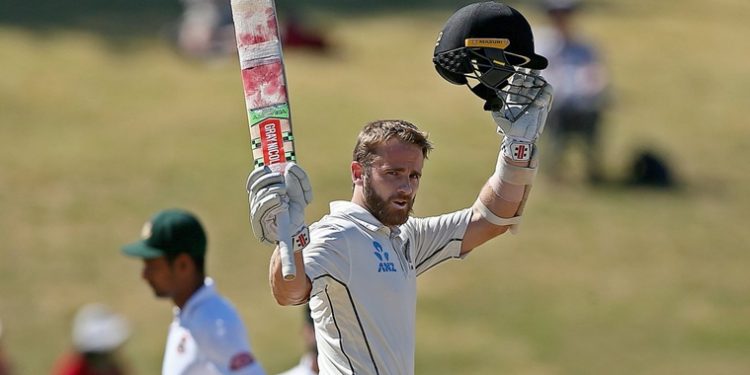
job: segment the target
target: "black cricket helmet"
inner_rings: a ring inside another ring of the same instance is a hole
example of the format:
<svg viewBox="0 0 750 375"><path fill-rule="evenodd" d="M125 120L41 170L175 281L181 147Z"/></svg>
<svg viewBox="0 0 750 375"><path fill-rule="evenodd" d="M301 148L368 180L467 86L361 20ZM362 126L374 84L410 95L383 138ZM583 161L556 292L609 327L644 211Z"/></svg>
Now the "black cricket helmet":
<svg viewBox="0 0 750 375"><path fill-rule="evenodd" d="M455 12L447 21L438 37L433 57L433 61L439 74L449 82L458 85L468 85L474 94L487 101L485 110L499 110L504 104L500 90L509 84L509 78L516 73L527 74L531 70L542 70L549 64L546 58L535 53L533 35L529 24L522 14L510 6L492 1L469 4ZM479 83L472 87L466 78L474 79Z"/></svg>

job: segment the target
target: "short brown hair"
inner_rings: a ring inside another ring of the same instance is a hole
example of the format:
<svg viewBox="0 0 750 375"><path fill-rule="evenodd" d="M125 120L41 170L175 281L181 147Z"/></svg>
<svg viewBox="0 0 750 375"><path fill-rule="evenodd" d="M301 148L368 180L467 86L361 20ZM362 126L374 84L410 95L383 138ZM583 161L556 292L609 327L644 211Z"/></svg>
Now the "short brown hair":
<svg viewBox="0 0 750 375"><path fill-rule="evenodd" d="M366 124L358 136L356 144L353 153L353 161L358 162L364 166L369 167L375 156L375 149L389 140L395 138L405 143L415 145L420 148L425 159L427 159L428 154L433 148L426 132L421 131L413 124L403 120L378 120Z"/></svg>

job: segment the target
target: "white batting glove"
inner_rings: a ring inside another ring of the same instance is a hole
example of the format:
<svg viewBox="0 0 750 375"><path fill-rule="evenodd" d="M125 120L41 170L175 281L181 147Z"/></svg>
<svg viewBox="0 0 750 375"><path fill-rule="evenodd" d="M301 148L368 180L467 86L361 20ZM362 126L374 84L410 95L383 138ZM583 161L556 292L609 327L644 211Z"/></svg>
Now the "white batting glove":
<svg viewBox="0 0 750 375"><path fill-rule="evenodd" d="M251 222L254 235L261 241L273 245L278 244L278 227L275 216L288 209L290 218L290 231L294 240L294 250L299 251L309 243L309 232L304 217L304 209L312 200L312 189L307 176L303 169L291 161L286 164L284 174L272 171L267 167L260 167L251 172L248 178L246 186L249 195L250 213Z"/></svg>
<svg viewBox="0 0 750 375"><path fill-rule="evenodd" d="M501 111L493 111L492 116L497 126L497 131L505 136L502 146L503 155L515 161L525 161L530 160L534 145L544 129L548 113L552 102L553 88L540 77L538 71L533 71L529 74L514 74L510 79L510 84L502 90L505 94L504 100L506 104Z"/></svg>

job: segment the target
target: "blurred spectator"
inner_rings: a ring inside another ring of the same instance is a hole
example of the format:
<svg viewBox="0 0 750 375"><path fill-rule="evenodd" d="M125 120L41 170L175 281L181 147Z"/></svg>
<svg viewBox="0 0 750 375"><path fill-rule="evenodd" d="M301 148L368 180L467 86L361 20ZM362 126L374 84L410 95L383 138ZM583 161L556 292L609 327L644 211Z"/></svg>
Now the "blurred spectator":
<svg viewBox="0 0 750 375"><path fill-rule="evenodd" d="M323 34L306 25L299 13L287 8L280 18L280 32L283 45L286 48L303 48L314 51L321 52L326 52L329 48L329 44Z"/></svg>
<svg viewBox="0 0 750 375"><path fill-rule="evenodd" d="M184 9L177 33L177 44L181 52L191 57L206 58L218 55L227 55L236 50L230 0L180 0Z"/></svg>
<svg viewBox="0 0 750 375"><path fill-rule="evenodd" d="M302 357L298 365L278 375L317 375L319 372L317 360L318 353L314 330L314 324L311 316L311 312L309 306L305 304L304 315L304 323L301 332L306 351Z"/></svg>
<svg viewBox="0 0 750 375"><path fill-rule="evenodd" d="M73 321L72 340L74 351L59 360L53 374L58 375L124 375L128 372L117 355L117 351L130 336L130 328L126 319L112 311L105 305L95 303L86 305L79 309Z"/></svg>
<svg viewBox="0 0 750 375"><path fill-rule="evenodd" d="M555 90L555 96L547 124L550 146L545 149L547 166L544 170L551 174L553 178L561 178L565 173L563 162L568 148L576 141L580 141L585 162L586 175L590 183L602 182L603 177L601 168L600 139L600 124L602 112L607 103L608 76L595 47L577 34L574 25L574 15L579 11L580 3L575 0L544 0L543 5L552 25L552 29L540 29L538 45L542 54L549 59L549 66L544 74Z"/></svg>
<svg viewBox="0 0 750 375"><path fill-rule="evenodd" d="M2 321L0 321L0 375L11 375L11 370L9 360L8 360L4 351L2 343L3 337L3 330Z"/></svg>
<svg viewBox="0 0 750 375"><path fill-rule="evenodd" d="M183 5L183 14L177 28L176 42L180 51L189 57L200 58L208 58L233 54L236 50L236 44L230 0L180 0ZM279 20L281 39L285 47L302 48L319 51L326 51L329 45L322 34L305 25L300 15L291 6L287 6L281 13Z"/></svg>

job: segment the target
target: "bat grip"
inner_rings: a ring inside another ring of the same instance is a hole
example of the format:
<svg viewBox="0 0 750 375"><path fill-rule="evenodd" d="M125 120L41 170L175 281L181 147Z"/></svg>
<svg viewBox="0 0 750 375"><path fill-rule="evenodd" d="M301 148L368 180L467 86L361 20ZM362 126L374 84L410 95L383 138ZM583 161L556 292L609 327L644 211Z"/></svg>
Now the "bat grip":
<svg viewBox="0 0 750 375"><path fill-rule="evenodd" d="M296 276L296 270L294 254L294 249L291 236L289 232L290 223L289 212L285 210L278 214L276 218L278 226L279 250L283 278L288 281L294 280Z"/></svg>

